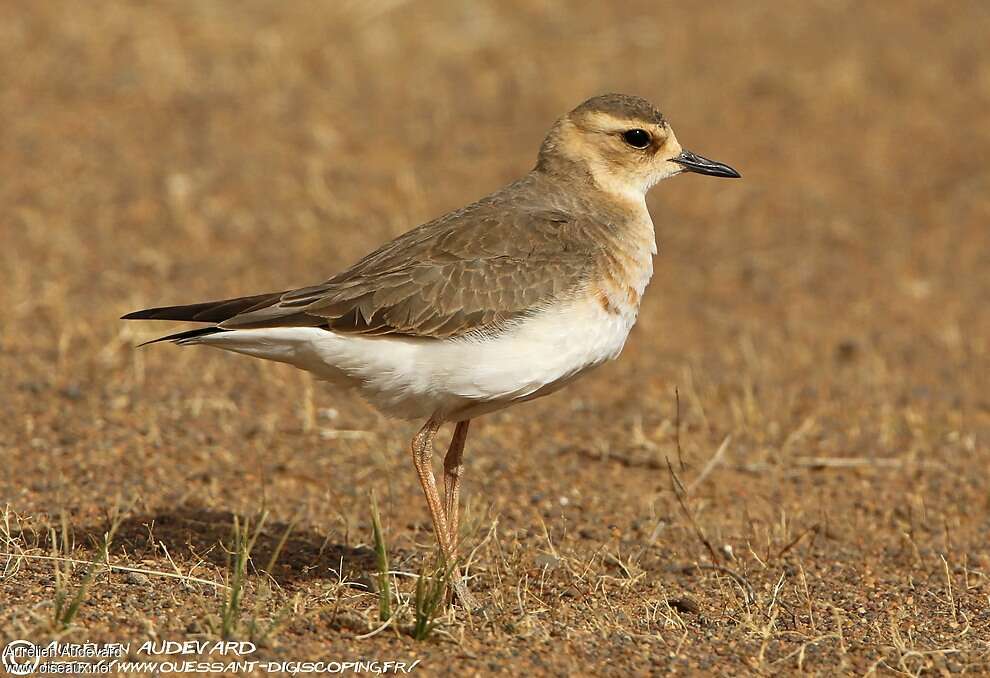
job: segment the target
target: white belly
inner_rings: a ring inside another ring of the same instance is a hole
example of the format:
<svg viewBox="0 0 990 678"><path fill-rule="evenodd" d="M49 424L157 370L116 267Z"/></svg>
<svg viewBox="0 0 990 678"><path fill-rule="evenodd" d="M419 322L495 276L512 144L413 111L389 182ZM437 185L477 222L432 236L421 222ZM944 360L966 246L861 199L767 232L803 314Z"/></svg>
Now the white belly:
<svg viewBox="0 0 990 678"><path fill-rule="evenodd" d="M408 419L425 419L435 414L446 420L466 419L507 406L514 402L548 394L595 366L618 356L636 318L635 308L622 313L608 312L597 300L589 299L542 311L497 336L485 338L469 336L445 340L393 337L372 337L336 334L319 328L276 328L237 330L207 336L195 342L270 360L288 363L338 385L354 388L387 415Z"/></svg>

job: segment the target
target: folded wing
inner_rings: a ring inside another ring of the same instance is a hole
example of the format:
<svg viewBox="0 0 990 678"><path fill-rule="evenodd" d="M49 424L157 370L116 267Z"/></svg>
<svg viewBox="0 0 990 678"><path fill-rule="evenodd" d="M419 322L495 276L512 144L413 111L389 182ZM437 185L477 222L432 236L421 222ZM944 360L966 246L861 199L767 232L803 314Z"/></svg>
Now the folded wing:
<svg viewBox="0 0 990 678"><path fill-rule="evenodd" d="M274 327L324 327L338 333L444 338L476 332L497 333L509 323L583 289L597 260L598 248L590 233L575 233L602 227L557 211L507 210L494 199L480 202L411 231L375 251L344 272L319 285L282 292L198 304L150 309L129 314L125 318L184 320L215 323L220 330Z"/></svg>

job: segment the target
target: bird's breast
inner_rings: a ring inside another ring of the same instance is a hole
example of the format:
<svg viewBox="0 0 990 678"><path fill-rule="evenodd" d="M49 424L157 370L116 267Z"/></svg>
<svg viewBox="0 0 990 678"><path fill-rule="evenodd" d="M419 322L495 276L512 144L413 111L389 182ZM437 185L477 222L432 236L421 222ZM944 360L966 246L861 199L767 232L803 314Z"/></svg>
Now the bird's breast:
<svg viewBox="0 0 990 678"><path fill-rule="evenodd" d="M652 222L647 214L645 224L636 224L609 235L603 245L596 278L593 284L593 292L601 307L608 313L630 316L635 320L643 294L653 274L653 256L657 251Z"/></svg>

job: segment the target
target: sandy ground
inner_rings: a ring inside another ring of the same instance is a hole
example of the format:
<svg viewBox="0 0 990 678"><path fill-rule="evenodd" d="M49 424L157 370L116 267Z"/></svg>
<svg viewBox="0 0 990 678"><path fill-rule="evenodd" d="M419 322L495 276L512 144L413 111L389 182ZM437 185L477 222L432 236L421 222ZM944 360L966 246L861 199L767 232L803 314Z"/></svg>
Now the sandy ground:
<svg viewBox="0 0 990 678"><path fill-rule="evenodd" d="M472 3L9 3L0 22L0 305L0 550L0 640L131 642L205 640L251 640L255 660L420 660L417 673L576 675L674 671L680 674L935 674L990 671L990 304L990 12L986 3L851 2L577 3L513 1ZM275 290L322 280L381 243L419 223L475 199L528 170L550 122L588 96L610 90L637 93L660 103L685 147L736 166L743 181L678 176L649 196L662 252L637 325L620 360L552 397L477 420L468 443L466 483L471 587L486 606L475 616L442 607L426 640L413 638L415 576L434 562L433 535L406 449L414 426L387 421L358 400L285 367L200 349L134 346L172 326L120 323L118 315L137 308ZM391 624L380 628L370 491L377 493L399 601ZM267 515L239 580L233 523L255 525ZM110 526L109 563L150 573L93 567Z"/></svg>

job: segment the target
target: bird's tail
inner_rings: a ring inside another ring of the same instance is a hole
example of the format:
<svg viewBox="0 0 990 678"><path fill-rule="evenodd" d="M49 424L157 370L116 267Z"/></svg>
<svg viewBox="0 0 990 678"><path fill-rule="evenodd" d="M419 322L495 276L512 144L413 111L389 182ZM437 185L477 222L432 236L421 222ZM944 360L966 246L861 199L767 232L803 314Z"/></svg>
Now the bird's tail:
<svg viewBox="0 0 990 678"><path fill-rule="evenodd" d="M199 343L200 338L207 336L228 331L218 327L205 327L171 334L141 343L139 347L161 342L168 341L181 345Z"/></svg>
<svg viewBox="0 0 990 678"><path fill-rule="evenodd" d="M276 303L285 292L277 292L195 304L150 308L129 313L120 318L126 320L136 320L140 319L200 322L218 324L239 314L266 307ZM201 338L226 331L218 326L185 331L164 336L141 344L141 346L166 341L170 341L179 345L198 343Z"/></svg>
<svg viewBox="0 0 990 678"><path fill-rule="evenodd" d="M126 320L143 319L203 322L218 324L237 315L269 306L277 302L285 291L216 301L193 304L151 308L128 313L120 318Z"/></svg>

